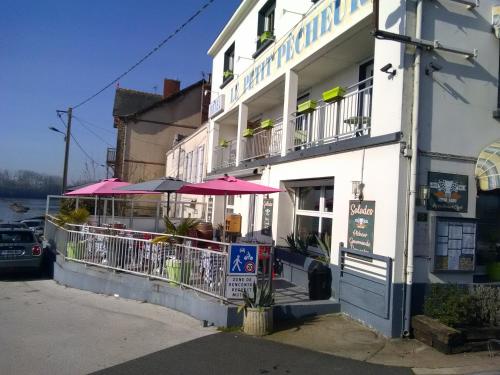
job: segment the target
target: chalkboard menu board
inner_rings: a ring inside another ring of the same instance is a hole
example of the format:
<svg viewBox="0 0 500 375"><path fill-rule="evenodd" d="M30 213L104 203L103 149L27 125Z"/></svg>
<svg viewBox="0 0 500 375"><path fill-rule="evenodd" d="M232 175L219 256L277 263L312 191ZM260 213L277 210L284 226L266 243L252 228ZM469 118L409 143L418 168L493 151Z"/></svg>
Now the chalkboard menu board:
<svg viewBox="0 0 500 375"><path fill-rule="evenodd" d="M373 253L374 228L375 212L375 201L361 201L354 200L349 201L348 234L347 242L349 248L367 252L368 253Z"/></svg>
<svg viewBox="0 0 500 375"><path fill-rule="evenodd" d="M438 217L436 223L436 235L435 252L434 271L474 271L476 243L476 238L477 228L475 219L466 219L456 218Z"/></svg>
<svg viewBox="0 0 500 375"><path fill-rule="evenodd" d="M262 227L261 232L263 235L270 236L272 235L272 229L273 207L273 199L269 198L264 198L263 201L262 222Z"/></svg>

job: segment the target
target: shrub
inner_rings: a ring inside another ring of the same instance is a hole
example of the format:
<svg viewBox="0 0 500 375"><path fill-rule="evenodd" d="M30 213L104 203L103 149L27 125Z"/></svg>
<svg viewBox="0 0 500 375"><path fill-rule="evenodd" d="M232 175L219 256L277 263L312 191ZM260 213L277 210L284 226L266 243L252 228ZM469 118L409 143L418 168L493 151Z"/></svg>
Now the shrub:
<svg viewBox="0 0 500 375"><path fill-rule="evenodd" d="M471 308L471 320L475 323L481 325L496 325L499 323L500 301L500 288L489 286L477 285L470 288L470 294L473 300L473 308Z"/></svg>

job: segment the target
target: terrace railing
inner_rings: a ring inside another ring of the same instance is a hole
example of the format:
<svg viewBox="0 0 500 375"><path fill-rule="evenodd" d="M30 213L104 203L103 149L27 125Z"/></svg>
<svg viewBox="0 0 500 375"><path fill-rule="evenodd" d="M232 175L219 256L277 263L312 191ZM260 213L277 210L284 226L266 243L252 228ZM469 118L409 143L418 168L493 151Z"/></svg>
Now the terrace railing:
<svg viewBox="0 0 500 375"><path fill-rule="evenodd" d="M222 300L226 300L225 295L226 275L228 252L228 244L219 242L190 237L176 236L168 236L158 233L146 232L67 224L64 228L56 224L54 218L50 217L46 220L45 231L45 237L56 250L68 260L95 266L163 280L210 295ZM154 238L162 236L161 242L156 242Z"/></svg>
<svg viewBox="0 0 500 375"><path fill-rule="evenodd" d="M345 139L368 135L371 127L372 87L372 78L370 78L347 88L347 93L340 101L329 103L319 101L317 107L313 112L298 114L292 117L290 124L290 142L291 148L289 151L316 146Z"/></svg>
<svg viewBox="0 0 500 375"><path fill-rule="evenodd" d="M282 141L282 119L277 119L272 129L260 129L251 137L245 138L245 156L243 160L250 160L264 157L268 157L278 155L281 153Z"/></svg>
<svg viewBox="0 0 500 375"><path fill-rule="evenodd" d="M236 150L237 140L233 139L229 140L225 146L220 146L214 147L213 155L212 168L213 170L217 170L229 167L234 166L236 162Z"/></svg>

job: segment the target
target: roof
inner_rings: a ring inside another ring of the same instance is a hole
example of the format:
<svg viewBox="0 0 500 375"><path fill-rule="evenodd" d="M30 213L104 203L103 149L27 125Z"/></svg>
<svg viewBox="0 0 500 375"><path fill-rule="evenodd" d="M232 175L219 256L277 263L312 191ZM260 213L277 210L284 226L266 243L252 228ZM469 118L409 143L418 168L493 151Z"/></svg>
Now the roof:
<svg viewBox="0 0 500 375"><path fill-rule="evenodd" d="M234 32L238 26L249 13L253 7L257 4L258 0L243 0L231 18L208 50L207 54L214 57L223 46L230 37L233 36Z"/></svg>
<svg viewBox="0 0 500 375"><path fill-rule="evenodd" d="M120 88L116 88L115 99L113 109L113 116L122 116L134 113L155 103L163 99L162 95L143 92L135 90Z"/></svg>
<svg viewBox="0 0 500 375"><path fill-rule="evenodd" d="M196 82L189 86L188 86L181 90L165 98L161 97L161 99L149 104L149 105L138 109L134 112L130 112L126 114L128 118L129 117L135 118L135 117L147 112L161 105L175 100L183 96L185 93L198 87L198 86L202 87L208 82L204 79Z"/></svg>

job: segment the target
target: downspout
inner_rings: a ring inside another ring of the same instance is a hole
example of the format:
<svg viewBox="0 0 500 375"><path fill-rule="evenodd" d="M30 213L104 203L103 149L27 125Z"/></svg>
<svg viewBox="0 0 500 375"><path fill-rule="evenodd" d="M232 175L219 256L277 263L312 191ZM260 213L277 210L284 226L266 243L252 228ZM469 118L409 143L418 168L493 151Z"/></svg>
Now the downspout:
<svg viewBox="0 0 500 375"><path fill-rule="evenodd" d="M413 93L412 126L410 144L411 157L410 164L410 180L409 193L408 216L407 259L405 279L406 284L404 318L404 330L403 335L408 336L410 332L411 312L412 290L414 263L414 244L415 234L416 212L417 185L418 173L418 147L419 125L419 116L421 59L421 48L417 47L415 51ZM416 27L415 38L421 39L422 17L422 0L417 0L416 17Z"/></svg>

